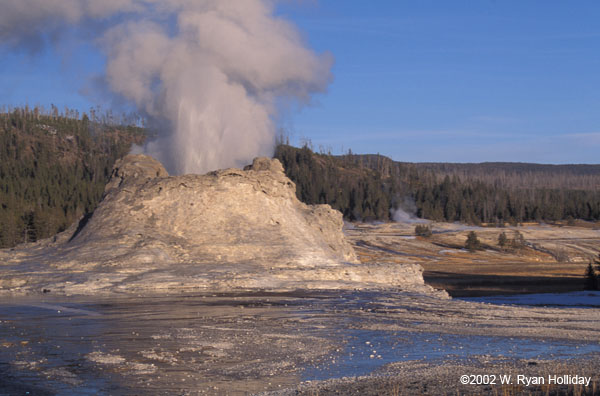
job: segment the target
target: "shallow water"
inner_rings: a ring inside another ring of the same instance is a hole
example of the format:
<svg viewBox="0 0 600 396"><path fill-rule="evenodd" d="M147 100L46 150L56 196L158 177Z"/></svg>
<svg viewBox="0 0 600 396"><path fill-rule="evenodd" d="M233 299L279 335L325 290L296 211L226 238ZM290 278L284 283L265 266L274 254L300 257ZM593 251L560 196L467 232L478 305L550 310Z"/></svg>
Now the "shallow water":
<svg viewBox="0 0 600 396"><path fill-rule="evenodd" d="M459 298L465 301L482 302L491 304L506 305L535 306L569 308L567 307L586 308L600 308L600 291L577 291L579 292L559 293L520 294L518 295L502 295L483 297L471 297Z"/></svg>
<svg viewBox="0 0 600 396"><path fill-rule="evenodd" d="M428 298L429 309L422 296L406 293L306 293L214 295L86 299L49 297L5 299L0 303L0 387L18 394L112 394L247 394L290 387L301 381L368 374L385 364L397 361L448 358L463 359L475 354L495 358L559 359L600 352L599 341L577 342L566 340L450 334L422 330L422 324L406 314L387 314L385 310L413 313L442 320L449 302ZM360 328L365 324L381 326L378 330ZM470 314L457 309L452 315L464 317ZM403 330L389 331L390 324L403 326Z"/></svg>
<svg viewBox="0 0 600 396"><path fill-rule="evenodd" d="M287 309L284 304L293 305L294 300L271 296L258 298L230 297L226 298L199 296L182 298L121 299L92 302L78 301L43 301L22 300L4 301L0 308L0 360L5 377L9 374L14 377L13 386L34 386L59 394L104 394L148 392L159 393L191 389L212 393L219 390L221 382L240 379L245 376L258 381L239 387L241 393L263 390L262 379L276 373L281 375L283 384L293 383L297 378L286 379L286 372L275 364L293 350L284 341L268 362L266 343L277 343L281 336L293 337L295 330L291 325L294 308ZM307 323L303 330L317 334L320 330Z"/></svg>
<svg viewBox="0 0 600 396"><path fill-rule="evenodd" d="M548 341L509 337L464 336L447 334L400 332L352 330L345 334L347 343L342 352L331 361L317 367L308 367L303 374L303 380L325 380L323 379L366 375L389 363L403 361L426 360L460 360L475 356L485 356L489 361L509 358L539 360L553 360L568 359L593 353L600 353L600 343L569 342L552 340Z"/></svg>

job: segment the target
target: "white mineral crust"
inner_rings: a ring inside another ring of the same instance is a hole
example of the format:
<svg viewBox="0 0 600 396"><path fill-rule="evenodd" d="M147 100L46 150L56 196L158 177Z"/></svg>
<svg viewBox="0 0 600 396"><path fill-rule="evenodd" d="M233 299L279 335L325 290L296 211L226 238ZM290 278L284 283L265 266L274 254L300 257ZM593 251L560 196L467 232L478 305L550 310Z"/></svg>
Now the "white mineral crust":
<svg viewBox="0 0 600 396"><path fill-rule="evenodd" d="M0 252L0 292L17 294L47 291L68 294L127 293L139 294L205 291L327 289L382 289L389 288L429 293L434 291L423 283L421 266L406 264L361 264L344 236L342 214L327 205L307 205L297 200L294 183L285 176L282 165L277 159L258 158L245 169L225 169L202 175L170 176L159 162L146 155L129 155L116 163L111 180L106 186L104 198L87 222L82 221L54 238Z"/></svg>

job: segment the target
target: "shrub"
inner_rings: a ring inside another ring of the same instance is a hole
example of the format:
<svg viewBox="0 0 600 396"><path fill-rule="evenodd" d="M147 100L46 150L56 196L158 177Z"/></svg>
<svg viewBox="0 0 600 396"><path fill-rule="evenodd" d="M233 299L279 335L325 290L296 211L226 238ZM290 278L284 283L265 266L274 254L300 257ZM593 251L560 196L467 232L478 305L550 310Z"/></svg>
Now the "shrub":
<svg viewBox="0 0 600 396"><path fill-rule="evenodd" d="M415 235L427 238L431 236L432 235L432 231L429 225L417 225L415 228Z"/></svg>

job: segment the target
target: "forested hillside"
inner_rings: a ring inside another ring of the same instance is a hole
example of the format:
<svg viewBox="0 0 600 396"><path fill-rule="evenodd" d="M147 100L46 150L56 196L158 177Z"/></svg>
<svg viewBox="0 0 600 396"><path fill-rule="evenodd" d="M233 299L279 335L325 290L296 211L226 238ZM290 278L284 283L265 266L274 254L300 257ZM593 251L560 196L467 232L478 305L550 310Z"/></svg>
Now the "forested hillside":
<svg viewBox="0 0 600 396"><path fill-rule="evenodd" d="M576 219L591 220L600 220L600 165L545 165L514 163L454 164L419 164L395 162L386 157L378 155L354 155L334 156L314 153L306 147L300 149L285 145L278 145L275 156L285 165L287 175L298 185L297 196L306 203L328 203L342 212L348 220L389 220L391 209L414 204L418 217L442 221L459 221L472 224L537 221L550 221Z"/></svg>
<svg viewBox="0 0 600 396"><path fill-rule="evenodd" d="M345 218L353 220L360 219L388 219L390 207L395 204L395 198L398 194L399 188L395 183L395 178L382 178L382 172L354 164L346 158L340 158L327 155L313 153L309 148L305 147L300 149L286 145L278 145L274 156L282 162L287 176L295 182L297 187L296 194L301 201L310 204L326 203L341 211Z"/></svg>
<svg viewBox="0 0 600 396"><path fill-rule="evenodd" d="M274 155L282 161L288 175L297 185L298 198L307 203L327 203L339 210L350 220L390 220L390 209L413 207L418 217L442 221L459 221L472 224L579 219L600 221L600 165L545 165L510 163L461 164L429 163L420 164L396 162L381 155L354 155L335 156L314 153L308 147L300 148L279 144ZM24 108L0 113L0 247L8 247L50 236L65 229L84 214L91 213L99 201L115 161L127 153L133 143L142 143L146 132L140 127L114 125L122 122L106 114L100 116L93 112L81 115L68 110L61 115L55 107L50 111Z"/></svg>
<svg viewBox="0 0 600 396"><path fill-rule="evenodd" d="M81 216L92 211L101 197L115 161L127 153L133 142L141 143L144 138L143 129L131 126L127 127L110 126L109 117L99 117L93 111L90 116L85 114L80 117L78 113L67 110L63 115L54 107L48 112L38 109L22 108L0 113L0 247L9 247L22 242L27 242L50 236L65 229Z"/></svg>
<svg viewBox="0 0 600 396"><path fill-rule="evenodd" d="M594 190L600 189L600 165L579 164L575 165L558 165L523 163L488 162L484 163L417 163L397 162L380 155L362 155L350 154L349 158L358 166L378 170L385 176L401 176L410 173L413 169L422 174L431 173L438 181L442 181L447 175L451 178L457 177L460 181L480 181L507 189L528 187L543 188Z"/></svg>

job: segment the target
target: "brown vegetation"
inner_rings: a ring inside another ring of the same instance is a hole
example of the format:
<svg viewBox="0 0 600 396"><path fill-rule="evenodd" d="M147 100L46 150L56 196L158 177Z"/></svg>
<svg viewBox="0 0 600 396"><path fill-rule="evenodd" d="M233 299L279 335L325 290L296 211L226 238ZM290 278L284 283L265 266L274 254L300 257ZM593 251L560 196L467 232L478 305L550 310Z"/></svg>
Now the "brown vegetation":
<svg viewBox="0 0 600 396"><path fill-rule="evenodd" d="M376 224L355 224L353 228L347 230L347 235L354 244L357 253L362 262L378 262L419 263L424 269L424 280L433 287L447 290L452 296L468 296L519 293L552 292L583 290L585 270L591 258L597 255L600 244L600 235L590 227L560 227L545 225L500 228L482 227L471 229L449 223L435 223L431 225L433 235L429 238L414 238L413 225L397 223ZM471 253L463 247L469 231L475 231L483 249ZM497 245L498 237L503 233L507 236L507 244L503 249Z"/></svg>

